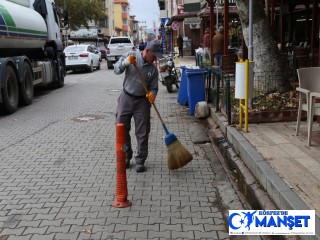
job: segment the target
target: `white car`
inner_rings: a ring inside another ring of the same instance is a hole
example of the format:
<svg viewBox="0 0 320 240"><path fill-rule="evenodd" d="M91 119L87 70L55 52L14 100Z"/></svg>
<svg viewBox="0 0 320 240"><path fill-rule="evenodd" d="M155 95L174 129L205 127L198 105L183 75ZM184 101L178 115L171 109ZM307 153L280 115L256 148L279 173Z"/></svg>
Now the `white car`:
<svg viewBox="0 0 320 240"><path fill-rule="evenodd" d="M72 70L85 69L89 71L89 72L93 72L94 69L100 69L100 61L99 50L98 52L94 50L94 48L90 45L72 45L65 48L64 51L66 58L66 70Z"/></svg>
<svg viewBox="0 0 320 240"><path fill-rule="evenodd" d="M122 37L111 37L109 41L109 43L107 47L107 63L108 69L111 69L112 68L114 63L118 61L121 56L129 51L135 50L134 44L130 38L125 36L120 36Z"/></svg>
<svg viewBox="0 0 320 240"><path fill-rule="evenodd" d="M97 53L99 56L100 63L102 60L102 54L98 48L97 46L93 45L91 45L93 48L96 54Z"/></svg>

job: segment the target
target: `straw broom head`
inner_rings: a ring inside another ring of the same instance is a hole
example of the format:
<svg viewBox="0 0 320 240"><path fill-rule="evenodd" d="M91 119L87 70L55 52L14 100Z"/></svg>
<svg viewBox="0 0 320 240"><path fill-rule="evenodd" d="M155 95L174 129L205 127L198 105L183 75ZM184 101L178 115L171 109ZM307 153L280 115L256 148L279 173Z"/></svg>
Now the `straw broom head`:
<svg viewBox="0 0 320 240"><path fill-rule="evenodd" d="M193 158L190 152L177 140L171 144L167 146L168 154L168 159L167 163L168 167L169 170L173 170L181 168L189 163Z"/></svg>

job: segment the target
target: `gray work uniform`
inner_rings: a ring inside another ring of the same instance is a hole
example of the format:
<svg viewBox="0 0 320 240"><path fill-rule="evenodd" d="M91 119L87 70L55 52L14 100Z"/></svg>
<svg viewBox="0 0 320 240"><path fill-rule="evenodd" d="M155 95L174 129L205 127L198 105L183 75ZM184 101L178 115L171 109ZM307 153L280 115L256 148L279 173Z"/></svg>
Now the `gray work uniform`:
<svg viewBox="0 0 320 240"><path fill-rule="evenodd" d="M156 95L158 91L158 71L156 65L145 63L142 57L142 53L138 51L130 51L119 59L114 65L114 73L118 75L125 72L125 76L123 84L123 89L118 99L118 104L116 112L116 123L123 123L125 127L127 152L126 150L126 159L131 159L133 153L131 145L130 128L131 130L131 118L134 117L135 129L135 133L137 141L137 152L135 159L137 164L144 164L148 154L148 140L150 129L150 111L151 105L146 97L146 92L141 84L136 71L133 65L126 67L122 64L128 55L135 55L136 57L137 66L141 73L149 91Z"/></svg>

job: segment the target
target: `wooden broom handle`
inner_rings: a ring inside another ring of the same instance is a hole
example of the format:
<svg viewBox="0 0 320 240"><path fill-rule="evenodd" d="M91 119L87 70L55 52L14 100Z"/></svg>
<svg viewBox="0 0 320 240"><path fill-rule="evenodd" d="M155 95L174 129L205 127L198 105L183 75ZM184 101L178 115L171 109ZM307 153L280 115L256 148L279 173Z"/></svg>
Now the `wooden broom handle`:
<svg viewBox="0 0 320 240"><path fill-rule="evenodd" d="M135 68L138 75L139 80L146 92L147 93L149 93L149 91L144 80L140 71L136 65L137 64L133 64ZM164 122L154 102L152 103L151 103L155 110L162 124L164 125Z"/></svg>

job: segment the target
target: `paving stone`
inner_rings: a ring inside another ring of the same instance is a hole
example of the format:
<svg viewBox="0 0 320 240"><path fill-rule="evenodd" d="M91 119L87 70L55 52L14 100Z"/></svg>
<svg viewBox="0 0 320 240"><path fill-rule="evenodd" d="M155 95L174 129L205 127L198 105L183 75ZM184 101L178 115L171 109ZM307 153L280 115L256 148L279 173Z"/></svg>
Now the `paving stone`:
<svg viewBox="0 0 320 240"><path fill-rule="evenodd" d="M114 124L115 105L119 92L111 91L108 81L116 83L113 88L118 90L122 88L122 76L114 75L113 71L107 70L105 61L104 68L91 74L68 74L65 79L67 86L36 98L32 108L25 108L14 113L17 121L3 126L4 119L0 119L1 136L5 136L5 140L0 142L0 162L4 168L0 168L0 205L0 226L9 221L7 217L16 215L10 226L3 228L1 234L13 234L18 237L43 240L99 239L103 240L108 239L216 239L228 239L227 231L222 227L224 223L223 213L212 205L219 195L219 188L214 185L216 175L212 170L203 145L195 145L190 141L191 137L189 132L190 124L199 123L197 119L189 115L185 107L176 104L177 92L170 94L161 86L157 97L160 112L165 118L171 131L176 132L182 144L190 150L194 156L194 160L183 168L176 171L168 171L167 164L168 149L163 142L164 132L153 108L149 147L149 155L146 163L147 171L141 174L135 173L134 166L127 171L128 199L133 202L131 207L120 209L111 206L115 198L116 178L115 129ZM85 121L75 121L79 117L96 115L103 118ZM85 234L82 230L88 227L92 228L92 234ZM136 149L136 140L132 137L133 149ZM218 162L216 154L209 156Z"/></svg>
<svg viewBox="0 0 320 240"><path fill-rule="evenodd" d="M32 227L28 226L23 233L23 235L33 234L37 234L41 235L45 234L48 228L47 226L43 227Z"/></svg>

